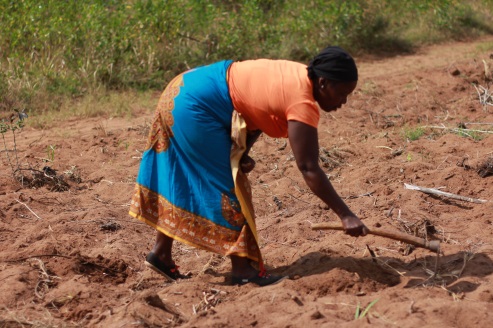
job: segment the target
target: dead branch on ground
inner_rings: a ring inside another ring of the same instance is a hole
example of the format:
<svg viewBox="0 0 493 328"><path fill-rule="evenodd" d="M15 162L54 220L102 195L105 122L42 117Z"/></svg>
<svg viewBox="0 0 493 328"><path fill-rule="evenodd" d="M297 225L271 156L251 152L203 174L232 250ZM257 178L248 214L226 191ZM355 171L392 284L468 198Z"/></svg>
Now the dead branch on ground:
<svg viewBox="0 0 493 328"><path fill-rule="evenodd" d="M471 198L450 193L441 191L437 189L421 187L420 186L412 185L404 183L406 189L415 190L417 190L425 193L437 195L451 198L470 202L477 203L484 203L488 202L487 200Z"/></svg>

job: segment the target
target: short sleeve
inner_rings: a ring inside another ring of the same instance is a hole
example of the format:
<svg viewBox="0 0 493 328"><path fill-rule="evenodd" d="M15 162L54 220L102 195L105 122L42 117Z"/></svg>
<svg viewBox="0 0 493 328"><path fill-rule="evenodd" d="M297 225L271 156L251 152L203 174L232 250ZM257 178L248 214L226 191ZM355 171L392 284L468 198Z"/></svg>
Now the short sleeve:
<svg viewBox="0 0 493 328"><path fill-rule="evenodd" d="M311 102L307 101L308 102L303 102L295 104L289 107L286 111L286 117L288 121L291 120L298 121L309 125L318 129L318 125L320 117L320 113L317 105Z"/></svg>

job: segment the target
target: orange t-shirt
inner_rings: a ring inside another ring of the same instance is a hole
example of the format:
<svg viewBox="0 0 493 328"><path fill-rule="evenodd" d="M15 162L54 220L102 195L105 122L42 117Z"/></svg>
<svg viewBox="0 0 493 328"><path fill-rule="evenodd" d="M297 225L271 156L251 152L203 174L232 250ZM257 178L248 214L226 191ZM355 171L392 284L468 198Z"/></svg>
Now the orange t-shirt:
<svg viewBox="0 0 493 328"><path fill-rule="evenodd" d="M320 115L318 105L313 97L313 88L311 80L308 78L306 66L302 64L285 60L258 59L238 62L234 62L229 69L228 85L234 108L242 115L246 122L248 130L255 130L259 129L271 137L287 137L287 120L293 120L302 122L317 128Z"/></svg>

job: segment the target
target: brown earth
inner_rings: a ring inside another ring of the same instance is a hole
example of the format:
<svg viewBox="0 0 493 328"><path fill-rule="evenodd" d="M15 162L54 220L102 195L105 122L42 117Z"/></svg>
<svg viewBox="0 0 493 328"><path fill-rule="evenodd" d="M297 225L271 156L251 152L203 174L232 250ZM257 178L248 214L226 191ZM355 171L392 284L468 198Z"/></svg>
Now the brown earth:
<svg viewBox="0 0 493 328"><path fill-rule="evenodd" d="M161 327L358 327L371 325L381 327L488 327L493 319L493 187L493 135L493 107L481 105L472 82L487 87L483 60L493 68L492 38L470 43L455 43L425 48L414 54L381 60L359 59L361 80L355 93L344 108L333 114L324 114L319 129L322 164L338 192L371 229L391 229L441 242L441 255L393 240L375 236L352 238L338 231L313 231L310 224L339 219L308 190L296 167L289 145L283 140L262 136L252 151L258 167L250 174L262 249L270 272L289 275L291 279L269 287L230 286L229 259L176 243L175 254L182 271L193 274L192 279L169 283L143 265L144 257L154 244L154 230L126 214L153 110L134 104L136 117L131 119L113 118L71 119L44 130L25 128L16 138L19 160L23 166L40 170L47 165L64 179L48 178L42 172L22 171L31 187L22 187L13 180L5 151L1 152L0 200L0 327ZM404 189L404 182L489 202L478 203ZM425 126L424 135L414 142L405 137ZM490 132L463 131L469 135L453 132L459 127ZM12 137L7 134L6 144L12 145ZM354 320L359 308L362 319Z"/></svg>

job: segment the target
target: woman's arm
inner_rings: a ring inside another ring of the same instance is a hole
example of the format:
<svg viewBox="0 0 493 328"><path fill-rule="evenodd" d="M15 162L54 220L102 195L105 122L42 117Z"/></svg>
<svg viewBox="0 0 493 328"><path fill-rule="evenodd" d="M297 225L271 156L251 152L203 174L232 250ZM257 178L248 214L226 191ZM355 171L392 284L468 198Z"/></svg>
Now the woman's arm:
<svg viewBox="0 0 493 328"><path fill-rule="evenodd" d="M246 147L247 147L240 161L240 165L242 172L247 173L248 173L253 170L255 166L255 162L248 154L253 145L261 134L263 132L260 130L253 130L247 132Z"/></svg>
<svg viewBox="0 0 493 328"><path fill-rule="evenodd" d="M251 148L261 134L263 132L260 130L254 130L250 131L247 131L247 135L246 144L247 148L245 152L245 154L249 155L248 154Z"/></svg>
<svg viewBox="0 0 493 328"><path fill-rule="evenodd" d="M317 129L304 123L293 121L288 121L288 134L291 147L298 167L311 191L328 205L340 218L347 234L354 236L366 235L368 230L358 217L352 212L336 192L325 173L319 166L319 155L318 134Z"/></svg>

